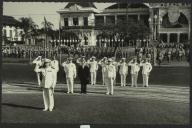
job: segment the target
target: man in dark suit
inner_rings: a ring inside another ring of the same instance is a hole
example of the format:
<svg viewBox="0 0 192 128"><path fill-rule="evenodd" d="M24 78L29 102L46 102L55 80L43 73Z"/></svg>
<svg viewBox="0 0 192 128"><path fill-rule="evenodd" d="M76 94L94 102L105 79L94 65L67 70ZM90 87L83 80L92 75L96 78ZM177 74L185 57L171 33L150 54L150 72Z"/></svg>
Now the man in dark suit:
<svg viewBox="0 0 192 128"><path fill-rule="evenodd" d="M79 59L77 59L77 64L79 65L78 68L78 75L80 80L81 86L81 93L82 93L86 94L87 92L87 85L89 82L89 78L90 74L88 65L85 59L85 56L83 56Z"/></svg>

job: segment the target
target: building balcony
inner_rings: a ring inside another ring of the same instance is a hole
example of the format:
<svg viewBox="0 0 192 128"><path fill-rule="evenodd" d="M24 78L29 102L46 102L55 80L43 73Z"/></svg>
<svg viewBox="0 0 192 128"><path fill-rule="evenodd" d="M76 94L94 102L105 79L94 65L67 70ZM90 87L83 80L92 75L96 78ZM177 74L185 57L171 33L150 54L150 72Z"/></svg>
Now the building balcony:
<svg viewBox="0 0 192 128"><path fill-rule="evenodd" d="M96 27L94 26L62 26L62 29L66 30L73 29L92 29Z"/></svg>
<svg viewBox="0 0 192 128"><path fill-rule="evenodd" d="M189 32L189 28L185 27L186 28L160 28L159 31L161 33L188 33Z"/></svg>

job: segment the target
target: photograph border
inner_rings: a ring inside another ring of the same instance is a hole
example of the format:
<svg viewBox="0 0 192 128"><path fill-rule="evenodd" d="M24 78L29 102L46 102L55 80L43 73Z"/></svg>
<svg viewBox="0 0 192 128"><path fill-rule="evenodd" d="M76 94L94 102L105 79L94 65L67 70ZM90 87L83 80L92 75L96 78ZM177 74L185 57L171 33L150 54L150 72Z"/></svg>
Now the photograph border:
<svg viewBox="0 0 192 128"><path fill-rule="evenodd" d="M123 2L136 3L140 2L157 3L174 3L172 2L179 3L187 3L191 4L191 18L192 16L192 0L3 0L5 1L0 1L0 14L1 12L0 21L0 26L2 31L2 24L3 8L3 2L98 2L102 3L107 2ZM187 128L192 127L192 119L191 117L192 111L190 111L189 124L190 125L182 125L168 124L170 125L158 124L153 125L147 124L138 124L140 125L134 124L136 125L130 124L114 124L116 125L108 124L84 124L86 125L90 125L90 128ZM82 124L39 124L25 124L13 123L15 124L9 123L2 123L1 121L0 128L43 128L41 127L50 128L80 128L80 125L84 125ZM2 54L0 54L0 80L2 86L2 55ZM192 83L192 79L190 79L190 106L190 110L192 110L191 104L192 94L191 96L192 91L191 87ZM192 54L191 49L190 52L190 65L192 64ZM1 117L2 112L1 105L0 108L0 120L2 119L2 115ZM190 66L190 78L192 78L191 71L192 71L192 67ZM0 33L0 40L2 40L2 32L1 30ZM190 40L190 49L192 48L192 40ZM1 85L0 88L0 94L2 94L2 87ZM2 100L2 95L0 95L0 103ZM192 31L190 36L192 37ZM192 29L192 24L191 26L191 31ZM2 44L0 47L1 48L2 48Z"/></svg>

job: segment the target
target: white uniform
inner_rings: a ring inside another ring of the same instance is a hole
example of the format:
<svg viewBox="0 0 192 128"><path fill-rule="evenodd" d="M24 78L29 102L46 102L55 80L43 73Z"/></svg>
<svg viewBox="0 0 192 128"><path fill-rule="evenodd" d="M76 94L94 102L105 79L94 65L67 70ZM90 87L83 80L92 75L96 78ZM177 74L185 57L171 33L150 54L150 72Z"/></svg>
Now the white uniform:
<svg viewBox="0 0 192 128"><path fill-rule="evenodd" d="M128 66L126 62L123 62L118 65L120 66L119 73L121 77L121 86L126 86L126 79L128 72Z"/></svg>
<svg viewBox="0 0 192 128"><path fill-rule="evenodd" d="M129 63L129 66L131 66L131 77L132 85L130 86L135 87L133 86L137 87L138 71L139 73L140 67L138 63Z"/></svg>
<svg viewBox="0 0 192 128"><path fill-rule="evenodd" d="M143 81L143 86L149 87L148 86L149 73L150 73L152 69L152 65L148 62L144 63L142 63L139 65L143 67L142 71Z"/></svg>
<svg viewBox="0 0 192 128"><path fill-rule="evenodd" d="M105 77L106 75L105 83L107 86L107 94L109 94L113 95L114 89L113 90L114 82L114 81L116 77L116 67L112 64L108 65L106 67Z"/></svg>
<svg viewBox="0 0 192 128"><path fill-rule="evenodd" d="M63 65L66 76L67 88L68 86L68 92L66 93L71 93L69 92L73 93L74 82L74 78L76 78L76 67L74 63L65 63L65 62L61 65Z"/></svg>
<svg viewBox="0 0 192 128"><path fill-rule="evenodd" d="M103 85L105 85L105 81L106 77L105 73L106 71L106 64L107 66L106 62L107 61L103 62L99 62L100 66L101 64L102 70L102 75Z"/></svg>
<svg viewBox="0 0 192 128"><path fill-rule="evenodd" d="M53 77L54 73L54 69L50 68L52 67L44 68L39 68L39 67L38 65L35 69L36 72L41 72L43 74L43 78L41 83L41 87L43 87L43 97L45 110L49 109L51 112L54 107L54 103L53 90L53 83L54 85L53 81L54 83Z"/></svg>
<svg viewBox="0 0 192 128"><path fill-rule="evenodd" d="M52 62L51 60L51 65L54 70L53 80L54 80L53 84L53 88L55 88L57 81L57 74L59 70L59 62L57 60L53 60Z"/></svg>
<svg viewBox="0 0 192 128"><path fill-rule="evenodd" d="M32 63L35 64L36 64L35 69L40 66L42 66L43 62L42 63L41 59L38 60L39 57L38 56L35 60L34 59ZM35 71L37 75L38 85L40 86L41 85L40 74L40 73Z"/></svg>
<svg viewBox="0 0 192 128"><path fill-rule="evenodd" d="M90 67L91 83L93 85L97 84L96 83L96 79L98 67L98 65L97 61L92 61L88 62L88 63Z"/></svg>

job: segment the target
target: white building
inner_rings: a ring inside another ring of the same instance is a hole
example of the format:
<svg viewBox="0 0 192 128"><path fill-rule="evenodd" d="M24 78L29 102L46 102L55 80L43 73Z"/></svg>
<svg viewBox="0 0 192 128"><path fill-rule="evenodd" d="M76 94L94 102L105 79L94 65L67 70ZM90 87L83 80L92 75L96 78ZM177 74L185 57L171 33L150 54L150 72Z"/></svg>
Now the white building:
<svg viewBox="0 0 192 128"><path fill-rule="evenodd" d="M167 43L178 43L189 42L190 38L191 29L191 5L184 3L135 3L131 4L127 3L118 3L110 6L100 11L96 8L94 4L89 2L84 2L80 3L68 3L64 9L57 11L60 15L61 26L62 30L67 31L74 32L78 37L81 41L81 45L98 45L98 38L97 38L100 33L99 29L96 29L98 22L105 24L110 22L115 25L119 20L124 20L131 19L136 22L142 20L143 20L145 24L149 27L150 31L150 40L161 40Z"/></svg>
<svg viewBox="0 0 192 128"><path fill-rule="evenodd" d="M9 43L22 42L23 40L22 36L24 32L22 28L20 26L20 22L13 18L14 17L8 16L3 16L2 22L4 23L2 23L3 27L2 31L3 39L2 44L5 45L7 43Z"/></svg>

